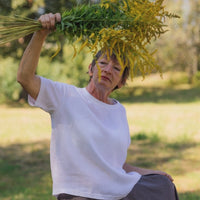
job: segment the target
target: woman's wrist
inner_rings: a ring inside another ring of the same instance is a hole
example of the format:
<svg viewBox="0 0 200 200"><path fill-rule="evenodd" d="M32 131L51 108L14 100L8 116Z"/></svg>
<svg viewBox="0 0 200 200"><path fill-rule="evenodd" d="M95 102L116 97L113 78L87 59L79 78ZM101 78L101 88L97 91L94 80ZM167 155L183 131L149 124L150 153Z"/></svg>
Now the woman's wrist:
<svg viewBox="0 0 200 200"><path fill-rule="evenodd" d="M46 29L41 29L43 30L40 30L34 33L33 37L39 41L39 40L44 41L50 32L50 31Z"/></svg>

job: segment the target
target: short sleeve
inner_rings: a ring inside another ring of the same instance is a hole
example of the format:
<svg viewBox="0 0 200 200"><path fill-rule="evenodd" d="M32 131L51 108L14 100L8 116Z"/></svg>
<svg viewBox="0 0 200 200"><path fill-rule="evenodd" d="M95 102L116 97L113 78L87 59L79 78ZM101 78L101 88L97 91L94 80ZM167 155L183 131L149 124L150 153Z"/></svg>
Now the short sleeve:
<svg viewBox="0 0 200 200"><path fill-rule="evenodd" d="M45 111L51 113L60 105L63 100L64 97L67 89L67 84L56 82L53 81L45 78L44 77L40 77L41 81L41 85L40 90L38 96L36 100L34 99L29 95L28 96L28 102L31 106L38 107L39 107Z"/></svg>

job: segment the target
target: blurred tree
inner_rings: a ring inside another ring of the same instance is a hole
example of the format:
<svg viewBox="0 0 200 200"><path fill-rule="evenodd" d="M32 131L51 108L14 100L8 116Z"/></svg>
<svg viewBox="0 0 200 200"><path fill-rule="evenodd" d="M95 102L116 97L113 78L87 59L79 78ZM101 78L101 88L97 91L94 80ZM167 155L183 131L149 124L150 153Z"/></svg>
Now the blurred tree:
<svg viewBox="0 0 200 200"><path fill-rule="evenodd" d="M72 79L71 80L71 84L81 87L85 87L89 80L88 67L92 60L91 61L92 57L87 54L89 53L85 50L75 58L72 60L71 58L71 64L69 64L69 67L66 73L65 73L69 78L72 77L74 78Z"/></svg>
<svg viewBox="0 0 200 200"><path fill-rule="evenodd" d="M151 49L157 49L157 51L155 55L156 59L157 60L159 65L162 66L163 70L166 71L171 70L169 71L178 70L185 70L187 65L185 65L185 56L183 52L182 42L183 44L186 40L185 33L182 28L183 24L183 15L182 4L181 0L175 2L175 0L165 0L165 4L171 12L177 13L177 14L181 16L181 18L179 19L168 19L165 23L169 26L166 28L167 32L163 35L156 41L153 41L151 45L150 46Z"/></svg>
<svg viewBox="0 0 200 200"><path fill-rule="evenodd" d="M186 33L187 33L187 43L188 48L190 48L192 56L189 73L189 82L192 83L193 77L196 73L200 72L200 1L198 0L192 0L194 1L189 1L190 6L190 10L187 21Z"/></svg>
<svg viewBox="0 0 200 200"><path fill-rule="evenodd" d="M193 77L200 69L200 16L200 1L196 0L192 1L182 0L165 0L165 4L169 10L176 13L180 15L180 19L167 20L168 28L169 31L165 34L158 40L151 44L150 48L154 48L158 49L155 56L158 61L159 65L163 67L164 71L168 70L173 71L187 71L188 75L188 79L189 83L192 83Z"/></svg>
<svg viewBox="0 0 200 200"><path fill-rule="evenodd" d="M11 0L0 0L0 12L2 15L6 15L11 12Z"/></svg>
<svg viewBox="0 0 200 200"><path fill-rule="evenodd" d="M49 13L49 12L53 13L62 12L66 10L67 9L71 8L76 5L77 5L77 4L76 0L56 0L58 1L52 0L44 0L45 4L45 13Z"/></svg>

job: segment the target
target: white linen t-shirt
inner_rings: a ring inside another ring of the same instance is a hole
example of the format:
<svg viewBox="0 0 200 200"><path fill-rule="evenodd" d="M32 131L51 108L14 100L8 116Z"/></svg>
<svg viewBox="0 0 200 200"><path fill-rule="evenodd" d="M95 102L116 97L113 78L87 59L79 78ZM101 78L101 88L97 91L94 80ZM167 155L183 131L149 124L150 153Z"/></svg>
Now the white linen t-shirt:
<svg viewBox="0 0 200 200"><path fill-rule="evenodd" d="M41 86L39 94L36 101L29 96L29 101L30 105L40 107L51 115L52 132L50 150L51 169L53 184L53 195L64 193L91 198L110 200L116 200L125 197L139 180L141 175L136 172L126 173L122 167L126 160L128 146L130 145L130 138L125 109L119 102L113 105L106 104L98 100L94 97L84 88L78 88L74 86L63 83L55 82L41 77Z"/></svg>

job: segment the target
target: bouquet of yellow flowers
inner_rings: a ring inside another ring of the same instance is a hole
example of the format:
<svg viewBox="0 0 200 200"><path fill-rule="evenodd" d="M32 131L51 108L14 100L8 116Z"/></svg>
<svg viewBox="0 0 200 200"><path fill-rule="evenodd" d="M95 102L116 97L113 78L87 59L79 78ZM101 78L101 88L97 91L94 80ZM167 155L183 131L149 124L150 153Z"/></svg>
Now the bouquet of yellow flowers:
<svg viewBox="0 0 200 200"><path fill-rule="evenodd" d="M153 70L157 70L161 72L161 68L156 63L153 57L153 54L147 50L147 46L151 41L153 39L157 39L162 34L166 32L165 27L166 27L165 20L167 18L175 18L180 17L167 11L163 5L163 0L157 0L153 1L149 0L103 0L100 4L96 4L77 6L70 10L66 10L62 15L62 19L60 23L57 22L55 34L60 35L60 34L65 35L66 39L74 46L74 56L84 48L88 47L90 52L95 56L99 48L102 50L109 56L114 52L123 70L128 64L130 67L130 71L131 79L139 73L144 77ZM0 16L0 46L13 40L23 37L36 31L42 28L40 22L32 19L17 16L15 17L10 17ZM77 51L76 44L78 42L82 44Z"/></svg>

